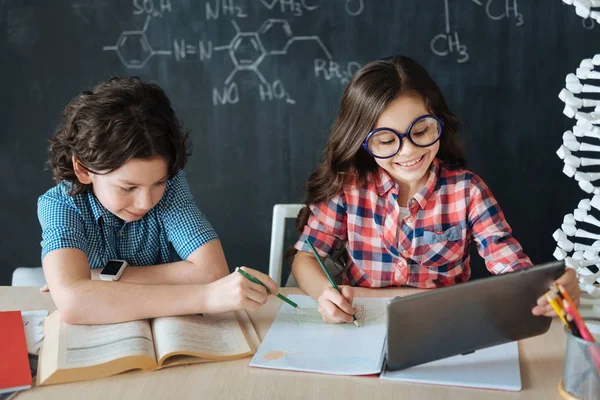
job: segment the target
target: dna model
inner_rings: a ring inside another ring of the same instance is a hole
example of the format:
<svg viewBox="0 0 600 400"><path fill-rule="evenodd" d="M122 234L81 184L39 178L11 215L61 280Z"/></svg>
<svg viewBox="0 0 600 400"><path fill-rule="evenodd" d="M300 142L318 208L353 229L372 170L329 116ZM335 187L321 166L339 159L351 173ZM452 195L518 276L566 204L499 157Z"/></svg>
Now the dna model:
<svg viewBox="0 0 600 400"><path fill-rule="evenodd" d="M564 260L567 266L576 270L580 288L590 296L582 296L582 316L600 318L600 176L600 53L590 58L582 60L575 73L569 73L565 80L566 85L560 92L558 97L565 103L563 114L575 120L572 130L568 130L562 135L563 142L556 154L564 161L563 173L577 181L581 189L592 197L582 199L573 212L565 215L561 227L552 234L558 246L552 255L557 259ZM587 310L585 305L592 305L591 310ZM594 79L599 82L594 85Z"/></svg>

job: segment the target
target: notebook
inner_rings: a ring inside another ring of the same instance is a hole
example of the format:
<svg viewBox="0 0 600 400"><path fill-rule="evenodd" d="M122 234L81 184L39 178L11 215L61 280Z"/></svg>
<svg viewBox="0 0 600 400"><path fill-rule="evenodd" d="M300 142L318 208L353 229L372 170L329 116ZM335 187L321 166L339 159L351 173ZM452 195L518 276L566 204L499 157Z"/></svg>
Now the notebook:
<svg viewBox="0 0 600 400"><path fill-rule="evenodd" d="M316 302L307 295L289 295L290 299L299 305L299 309L282 305L274 321L251 361L250 366L257 367L341 375L364 375L379 374L382 369L386 331L386 305L389 299L383 298L355 298L354 303L358 309L356 315L361 327L351 324L332 324L324 322L318 311Z"/></svg>
<svg viewBox="0 0 600 400"><path fill-rule="evenodd" d="M0 393L4 393L22 390L32 387L32 379L28 355L27 344L21 311L5 311L0 313Z"/></svg>
<svg viewBox="0 0 600 400"><path fill-rule="evenodd" d="M379 378L384 380L423 383L480 388L487 388L511 391L518 391L522 389L519 361L518 343L517 341L483 349L470 354L454 356L405 369L397 371L384 371Z"/></svg>

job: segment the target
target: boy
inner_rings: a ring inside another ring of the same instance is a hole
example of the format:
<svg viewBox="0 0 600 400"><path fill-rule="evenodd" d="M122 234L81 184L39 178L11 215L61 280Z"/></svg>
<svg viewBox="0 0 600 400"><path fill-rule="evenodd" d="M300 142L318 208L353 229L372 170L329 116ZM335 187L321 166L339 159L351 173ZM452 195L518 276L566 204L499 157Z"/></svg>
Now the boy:
<svg viewBox="0 0 600 400"><path fill-rule="evenodd" d="M204 215L196 206L182 170L186 163L188 141L166 95L158 85L143 82L138 78L114 78L78 96L66 107L61 124L51 140L49 164L57 185L38 199L38 216L42 229L42 263L49 290L64 322L75 324L101 324L171 315L224 312L237 309L257 310L267 299L267 289L248 280L238 273L228 274L228 267L218 237ZM121 259L136 267L127 267L118 281L97 281L101 269L110 259ZM265 274L242 267L267 285L273 295L278 291L276 284Z"/></svg>

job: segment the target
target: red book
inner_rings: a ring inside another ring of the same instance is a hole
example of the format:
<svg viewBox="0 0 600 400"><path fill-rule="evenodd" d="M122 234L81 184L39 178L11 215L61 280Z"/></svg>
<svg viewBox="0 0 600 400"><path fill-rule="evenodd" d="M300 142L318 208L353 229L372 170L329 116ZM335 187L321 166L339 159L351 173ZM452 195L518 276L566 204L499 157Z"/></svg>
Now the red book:
<svg viewBox="0 0 600 400"><path fill-rule="evenodd" d="M0 312L0 393L22 390L29 388L32 384L32 379L28 355L27 343L21 313L20 311L8 311L6 312Z"/></svg>

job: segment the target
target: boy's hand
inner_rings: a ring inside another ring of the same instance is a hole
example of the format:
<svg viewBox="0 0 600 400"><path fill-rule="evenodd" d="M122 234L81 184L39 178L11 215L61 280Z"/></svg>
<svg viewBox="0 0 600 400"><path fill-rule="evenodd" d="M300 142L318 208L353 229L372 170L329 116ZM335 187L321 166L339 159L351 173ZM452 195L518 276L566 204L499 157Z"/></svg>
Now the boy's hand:
<svg viewBox="0 0 600 400"><path fill-rule="evenodd" d="M324 321L331 323L338 323L353 322L353 315L355 311L352 305L354 295L352 286L339 286L342 294L332 287L326 288L318 299L318 310Z"/></svg>
<svg viewBox="0 0 600 400"><path fill-rule="evenodd" d="M227 276L207 285L206 313L220 313L244 309L250 311L255 311L267 302L268 294L267 289L262 285L255 283L248 279L238 272L235 271ZM278 294L278 288L275 282L267 275L261 272L245 267L241 267L242 270L256 278L269 288L271 294Z"/></svg>
<svg viewBox="0 0 600 400"><path fill-rule="evenodd" d="M575 270L571 268L567 268L564 274L555 281L555 284L561 284L565 289L577 307L579 306L581 292ZM537 301L537 305L532 310L533 315L542 315L550 317L556 316L557 314L548 302L545 295L542 295Z"/></svg>

